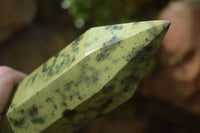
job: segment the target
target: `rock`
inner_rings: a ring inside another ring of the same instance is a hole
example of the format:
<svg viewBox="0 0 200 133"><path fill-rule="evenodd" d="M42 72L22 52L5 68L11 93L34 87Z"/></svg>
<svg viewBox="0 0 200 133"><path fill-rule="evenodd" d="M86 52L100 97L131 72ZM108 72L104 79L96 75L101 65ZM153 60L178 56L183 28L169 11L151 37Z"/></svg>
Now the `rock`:
<svg viewBox="0 0 200 133"><path fill-rule="evenodd" d="M9 124L14 132L38 132L42 131L47 132L64 132L66 131L71 132L89 122L98 116L107 113L131 98L144 75L144 71L147 67L152 57L160 45L160 43L169 27L170 23L169 21L146 21L144 22L127 23L123 24L92 28L88 30L77 39L71 43L56 55L51 58L23 80L19 85L14 95L5 117L9 120ZM37 114L34 115L30 114L30 110L37 110ZM8 122L4 119L2 119L2 125ZM47 104L51 98L51 103ZM24 113L19 113L21 109ZM19 124L15 124L22 120ZM7 128L3 127L0 130ZM46 112L49 112L47 116Z"/></svg>
<svg viewBox="0 0 200 133"><path fill-rule="evenodd" d="M0 0L0 43L1 43L7 39L17 31L22 28L25 27L30 24L33 20L36 14L37 6L37 0L20 0L22 1L14 0Z"/></svg>
<svg viewBox="0 0 200 133"><path fill-rule="evenodd" d="M181 2L172 2L160 13L159 19L166 19L172 21L171 27L164 40L160 50L157 55L158 66L151 78L149 78L144 81L143 88L141 94L146 97L150 97L155 99L164 101L174 106L185 110L191 113L200 115L200 96L199 92L200 86L199 87L200 77L200 41L200 28L199 24L200 20L200 15L199 17L200 10L193 6L187 5Z"/></svg>

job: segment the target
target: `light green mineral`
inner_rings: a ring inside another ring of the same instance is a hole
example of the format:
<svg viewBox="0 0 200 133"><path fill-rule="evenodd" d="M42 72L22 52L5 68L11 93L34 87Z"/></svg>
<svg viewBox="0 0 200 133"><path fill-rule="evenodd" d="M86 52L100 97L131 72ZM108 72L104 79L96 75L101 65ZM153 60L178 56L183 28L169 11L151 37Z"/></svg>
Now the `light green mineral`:
<svg viewBox="0 0 200 133"><path fill-rule="evenodd" d="M134 92L142 78L149 63L152 57L158 48L171 22L162 20L160 21L148 21L98 27L92 28L85 32L85 33L39 67L20 83L10 105L6 114L3 119L0 129L1 133L40 133L71 133L97 117L112 110L126 101L131 98Z"/></svg>

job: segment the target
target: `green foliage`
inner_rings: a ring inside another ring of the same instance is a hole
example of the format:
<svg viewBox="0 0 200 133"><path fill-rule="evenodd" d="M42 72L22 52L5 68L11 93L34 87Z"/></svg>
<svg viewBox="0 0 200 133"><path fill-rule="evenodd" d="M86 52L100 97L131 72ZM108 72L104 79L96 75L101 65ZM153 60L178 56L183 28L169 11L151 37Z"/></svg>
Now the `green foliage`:
<svg viewBox="0 0 200 133"><path fill-rule="evenodd" d="M61 5L62 8L68 10L69 14L73 16L76 27L80 28L86 25L90 27L93 26L104 25L118 23L127 22L131 21L138 20L152 19L156 12L157 12L170 0L159 0L161 1L155 0L125 0L63 0L62 4Z"/></svg>
<svg viewBox="0 0 200 133"><path fill-rule="evenodd" d="M71 14L73 16L74 20L76 26L80 28L81 27L86 23L92 26L102 25L109 24L124 22L131 21L131 16L136 10L137 12L137 6L135 6L135 4L133 0L123 0L125 1L119 0L73 0L63 0L62 4L61 5L63 9L68 9L70 15Z"/></svg>

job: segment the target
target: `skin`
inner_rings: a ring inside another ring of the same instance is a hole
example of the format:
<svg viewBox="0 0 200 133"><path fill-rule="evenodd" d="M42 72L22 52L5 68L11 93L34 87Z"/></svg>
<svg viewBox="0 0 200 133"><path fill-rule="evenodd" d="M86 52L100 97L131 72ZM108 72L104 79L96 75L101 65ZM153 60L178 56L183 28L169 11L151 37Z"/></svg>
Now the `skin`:
<svg viewBox="0 0 200 133"><path fill-rule="evenodd" d="M8 102L10 96L15 87L17 86L20 81L26 77L26 74L25 74L14 69L7 66L0 66L0 118L1 120L1 115L3 112Z"/></svg>

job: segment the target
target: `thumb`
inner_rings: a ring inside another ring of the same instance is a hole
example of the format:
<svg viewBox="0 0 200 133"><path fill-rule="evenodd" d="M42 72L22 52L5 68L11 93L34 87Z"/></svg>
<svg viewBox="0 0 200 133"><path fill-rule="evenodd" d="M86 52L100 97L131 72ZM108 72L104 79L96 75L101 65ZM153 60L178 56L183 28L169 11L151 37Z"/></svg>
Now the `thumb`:
<svg viewBox="0 0 200 133"><path fill-rule="evenodd" d="M6 106L10 96L14 88L15 87L16 87L21 80L26 77L26 74L23 73L6 66L0 66L0 114L1 114Z"/></svg>

